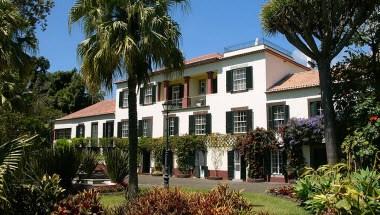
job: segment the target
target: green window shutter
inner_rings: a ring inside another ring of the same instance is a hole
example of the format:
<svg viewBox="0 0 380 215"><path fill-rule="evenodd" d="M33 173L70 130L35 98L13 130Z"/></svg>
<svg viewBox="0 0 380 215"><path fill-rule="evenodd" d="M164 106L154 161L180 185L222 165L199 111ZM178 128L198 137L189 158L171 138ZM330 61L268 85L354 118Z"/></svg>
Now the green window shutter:
<svg viewBox="0 0 380 215"><path fill-rule="evenodd" d="M163 136L166 136L167 134L167 118L165 115L163 118Z"/></svg>
<svg viewBox="0 0 380 215"><path fill-rule="evenodd" d="M174 117L174 135L178 136L179 134L179 117Z"/></svg>
<svg viewBox="0 0 380 215"><path fill-rule="evenodd" d="M272 129L273 129L274 126L273 121L273 107L271 106L267 106L267 130Z"/></svg>
<svg viewBox="0 0 380 215"><path fill-rule="evenodd" d="M233 70L230 70L226 72L226 91L228 92L232 92L233 90Z"/></svg>
<svg viewBox="0 0 380 215"><path fill-rule="evenodd" d="M232 135L233 131L233 112L226 112L226 133L231 133Z"/></svg>
<svg viewBox="0 0 380 215"><path fill-rule="evenodd" d="M143 120L138 120L138 136L141 137L143 136Z"/></svg>
<svg viewBox="0 0 380 215"><path fill-rule="evenodd" d="M155 88L158 86L154 85L152 87L152 103L156 103L156 93L157 89Z"/></svg>
<svg viewBox="0 0 380 215"><path fill-rule="evenodd" d="M118 122L117 128L118 126L117 133L117 137L120 138L122 137L122 122Z"/></svg>
<svg viewBox="0 0 380 215"><path fill-rule="evenodd" d="M140 105L144 105L144 101L145 89L144 88L140 88Z"/></svg>
<svg viewBox="0 0 380 215"><path fill-rule="evenodd" d="M213 95L215 93L217 93L218 86L218 82L217 78L213 79L212 80L212 91Z"/></svg>
<svg viewBox="0 0 380 215"><path fill-rule="evenodd" d="M228 179L230 180L234 179L234 151L228 151Z"/></svg>
<svg viewBox="0 0 380 215"><path fill-rule="evenodd" d="M246 88L249 89L253 89L253 71L252 67L246 67Z"/></svg>
<svg viewBox="0 0 380 215"><path fill-rule="evenodd" d="M247 110L247 132L253 130L253 114L252 110Z"/></svg>
<svg viewBox="0 0 380 215"><path fill-rule="evenodd" d="M148 132L148 136L151 137L153 136L153 118L149 120L148 121L148 125L149 131Z"/></svg>
<svg viewBox="0 0 380 215"><path fill-rule="evenodd" d="M318 111L317 108L317 102L310 102L310 103L309 107L310 105L310 109L309 112L310 110L309 114L311 118L312 117L316 116L318 112L316 111Z"/></svg>
<svg viewBox="0 0 380 215"><path fill-rule="evenodd" d="M123 96L124 92L122 91L120 92L119 93L119 108L123 108L123 98L124 94Z"/></svg>
<svg viewBox="0 0 380 215"><path fill-rule="evenodd" d="M195 134L195 119L194 115L190 115L189 118L189 134L191 135Z"/></svg>
<svg viewBox="0 0 380 215"><path fill-rule="evenodd" d="M77 125L76 128L76 138L79 138L80 136L80 125Z"/></svg>
<svg viewBox="0 0 380 215"><path fill-rule="evenodd" d="M212 118L210 113L209 113L207 114L206 115L206 134L211 134L212 132Z"/></svg>
<svg viewBox="0 0 380 215"><path fill-rule="evenodd" d="M288 122L289 118L289 105L285 105L285 124Z"/></svg>
<svg viewBox="0 0 380 215"><path fill-rule="evenodd" d="M103 135L102 133L103 138L106 138L107 137L106 130L107 130L106 127L106 123L103 123Z"/></svg>

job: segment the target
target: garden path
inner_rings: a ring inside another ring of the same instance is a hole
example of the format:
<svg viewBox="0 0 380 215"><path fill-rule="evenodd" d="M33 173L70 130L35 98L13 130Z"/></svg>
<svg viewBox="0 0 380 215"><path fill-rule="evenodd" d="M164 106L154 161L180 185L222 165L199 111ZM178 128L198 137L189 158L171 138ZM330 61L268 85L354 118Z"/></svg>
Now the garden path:
<svg viewBox="0 0 380 215"><path fill-rule="evenodd" d="M222 180L213 180L194 178L182 178L170 177L170 187L182 187L196 189L206 189L208 190L216 186L220 183L228 184L232 189L237 190L244 190L244 192L263 193L270 188L284 185L284 183L271 183L273 182L268 183L264 182L258 183L251 183L238 181ZM163 177L147 175L139 175L139 184L143 187L148 186L158 186L163 185Z"/></svg>

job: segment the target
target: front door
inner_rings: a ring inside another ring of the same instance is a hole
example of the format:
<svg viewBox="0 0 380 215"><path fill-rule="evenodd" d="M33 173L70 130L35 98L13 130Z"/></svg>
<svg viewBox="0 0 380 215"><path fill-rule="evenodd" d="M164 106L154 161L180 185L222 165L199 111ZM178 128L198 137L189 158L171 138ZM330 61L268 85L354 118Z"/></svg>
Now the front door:
<svg viewBox="0 0 380 215"><path fill-rule="evenodd" d="M241 165L241 157L239 151L235 150L234 151L234 179L237 180L241 180L241 170L242 172Z"/></svg>
<svg viewBox="0 0 380 215"><path fill-rule="evenodd" d="M142 173L150 173L150 151L144 150L142 152Z"/></svg>
<svg viewBox="0 0 380 215"><path fill-rule="evenodd" d="M227 152L228 158L227 156L228 160L228 179L230 180L234 179L234 171L235 173L234 168L234 151L229 151Z"/></svg>
<svg viewBox="0 0 380 215"><path fill-rule="evenodd" d="M179 86L173 86L172 89L172 96L171 94L172 98L173 105L175 108L179 108L182 107L181 90L181 87Z"/></svg>

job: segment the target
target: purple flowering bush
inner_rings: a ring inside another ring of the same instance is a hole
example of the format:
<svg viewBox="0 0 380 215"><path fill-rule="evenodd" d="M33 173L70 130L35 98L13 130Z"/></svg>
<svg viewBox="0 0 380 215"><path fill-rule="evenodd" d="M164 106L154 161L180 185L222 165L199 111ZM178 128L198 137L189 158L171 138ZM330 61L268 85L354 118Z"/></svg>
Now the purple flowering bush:
<svg viewBox="0 0 380 215"><path fill-rule="evenodd" d="M304 166L304 159L302 151L302 145L309 145L322 144L323 132L322 117L317 116L308 119L298 118L294 118L290 119L286 125L281 129L281 135L283 139L285 151L287 152L288 165L296 170L297 174Z"/></svg>

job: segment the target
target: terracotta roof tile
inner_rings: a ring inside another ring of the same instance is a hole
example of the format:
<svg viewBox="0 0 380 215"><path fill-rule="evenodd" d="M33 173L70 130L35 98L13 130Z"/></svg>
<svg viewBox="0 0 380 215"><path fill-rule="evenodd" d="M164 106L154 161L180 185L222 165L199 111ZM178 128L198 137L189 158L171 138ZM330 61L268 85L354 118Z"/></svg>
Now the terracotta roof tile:
<svg viewBox="0 0 380 215"><path fill-rule="evenodd" d="M115 100L106 100L99 102L90 106L80 110L72 113L61 118L57 119L58 120L65 120L79 118L85 117L102 115L109 114L113 114L115 111Z"/></svg>
<svg viewBox="0 0 380 215"><path fill-rule="evenodd" d="M312 71L307 71L294 73L289 75L285 77L269 89L267 92L272 92L283 91L287 90L303 88L319 86L319 74L317 71L311 70Z"/></svg>

